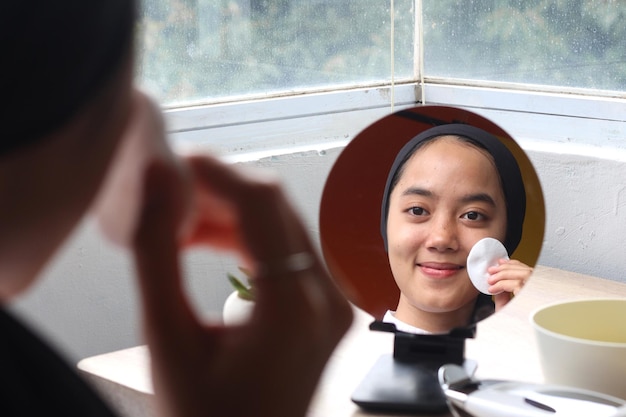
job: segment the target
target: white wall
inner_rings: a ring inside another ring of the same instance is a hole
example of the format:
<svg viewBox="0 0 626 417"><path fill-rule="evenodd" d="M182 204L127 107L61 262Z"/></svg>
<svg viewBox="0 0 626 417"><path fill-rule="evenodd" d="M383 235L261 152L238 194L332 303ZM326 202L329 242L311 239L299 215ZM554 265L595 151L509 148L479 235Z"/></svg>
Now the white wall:
<svg viewBox="0 0 626 417"><path fill-rule="evenodd" d="M564 269L626 282L626 162L626 151L614 148L568 144L527 143L526 149L538 173L543 186L546 204L547 220L544 242L539 263Z"/></svg>
<svg viewBox="0 0 626 417"><path fill-rule="evenodd" d="M626 256L621 256L626 234L626 157L623 151L593 147L580 147L569 144L521 141L536 168L544 190L547 212L547 220L544 248L538 263L626 282ZM14 307L55 343L73 361L96 354L132 346L141 343L136 295L128 258L124 253L103 241L91 223L86 221L62 250L46 272L44 278ZM287 191L304 217L312 234L318 237L317 210L326 176L341 149L333 147L322 152L315 151L290 153L255 160L247 164L276 170L284 180ZM230 290L224 274L228 271L236 271L236 259L194 251L185 258L190 284L190 293L202 315L219 314L223 302Z"/></svg>

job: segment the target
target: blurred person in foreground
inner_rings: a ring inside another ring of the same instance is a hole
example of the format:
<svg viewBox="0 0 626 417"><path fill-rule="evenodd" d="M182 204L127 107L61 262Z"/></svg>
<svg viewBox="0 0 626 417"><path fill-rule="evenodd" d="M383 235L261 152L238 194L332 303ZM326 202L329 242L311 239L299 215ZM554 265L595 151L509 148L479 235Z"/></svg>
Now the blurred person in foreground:
<svg viewBox="0 0 626 417"><path fill-rule="evenodd" d="M144 334L150 351L156 403L161 416L304 416L326 361L351 323L351 308L330 280L304 228L275 180L251 176L208 156L171 157L147 159L141 170L137 220L129 225L127 245L133 255L141 299ZM0 31L4 52L0 81L3 97L0 121L0 300L5 308L0 309L0 398L3 416L113 416L112 412L58 354L5 307L30 287L80 221L102 198L102 189L124 143L140 136L145 142L164 134L159 108L133 86L133 32L136 21L136 3L128 0L63 0L59 2L34 1L4 2L0 7ZM202 322L185 295L179 257L184 248L197 245L236 252L254 274L257 302L250 322L232 328Z"/></svg>

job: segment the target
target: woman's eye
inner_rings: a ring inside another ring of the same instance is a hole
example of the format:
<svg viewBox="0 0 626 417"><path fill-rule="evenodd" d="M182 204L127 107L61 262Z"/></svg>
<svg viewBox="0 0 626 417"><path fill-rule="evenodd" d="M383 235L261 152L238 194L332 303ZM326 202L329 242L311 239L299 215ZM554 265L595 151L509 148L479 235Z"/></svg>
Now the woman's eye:
<svg viewBox="0 0 626 417"><path fill-rule="evenodd" d="M486 217L482 214L476 211L471 211L466 213L462 216L462 217L469 220L475 221L484 220Z"/></svg>
<svg viewBox="0 0 626 417"><path fill-rule="evenodd" d="M407 211L411 214L415 216L421 216L427 214L426 210L424 208L420 207L412 207Z"/></svg>

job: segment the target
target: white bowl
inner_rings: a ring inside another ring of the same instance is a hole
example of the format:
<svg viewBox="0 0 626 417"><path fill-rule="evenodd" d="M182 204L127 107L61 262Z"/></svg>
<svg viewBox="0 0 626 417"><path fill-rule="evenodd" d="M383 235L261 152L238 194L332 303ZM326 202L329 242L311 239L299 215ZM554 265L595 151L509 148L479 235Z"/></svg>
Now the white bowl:
<svg viewBox="0 0 626 417"><path fill-rule="evenodd" d="M546 382L588 389L626 399L626 299L590 299L585 300L556 303L536 310L531 317L538 345L540 361Z"/></svg>

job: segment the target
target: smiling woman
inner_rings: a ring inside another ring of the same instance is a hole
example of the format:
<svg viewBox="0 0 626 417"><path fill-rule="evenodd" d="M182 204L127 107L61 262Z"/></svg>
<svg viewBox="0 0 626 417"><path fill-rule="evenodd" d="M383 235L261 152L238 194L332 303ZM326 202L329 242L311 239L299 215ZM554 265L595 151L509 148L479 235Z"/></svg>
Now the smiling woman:
<svg viewBox="0 0 626 417"><path fill-rule="evenodd" d="M471 284L465 267L468 254L474 243L487 236L502 241L512 259L495 267L490 288L497 306L504 305L528 278L538 257L543 237L545 214L543 197L536 173L526 155L508 134L487 119L461 109L439 106L423 106L397 112L374 123L363 131L347 146L333 167L325 186L320 212L321 243L329 269L350 300L379 320L397 308L396 318L409 325L408 329L443 333L454 327L466 325L484 316L484 306L492 313L494 305L490 296L481 295Z"/></svg>
<svg viewBox="0 0 626 417"><path fill-rule="evenodd" d="M397 309L386 313L384 320L395 324L398 329L414 333L440 333L475 322L493 311L493 305L487 297L481 296L467 275L466 260L470 251L480 239L490 237L506 243L509 253L513 252L519 242L525 211L525 192L519 169L514 157L498 139L480 129L460 124L447 124L426 130L409 142L399 153L391 169L383 197L381 231L389 257L389 262L395 281L401 292ZM516 261L504 259L492 276L492 290L500 306L506 304L510 294L519 291L533 269Z"/></svg>

